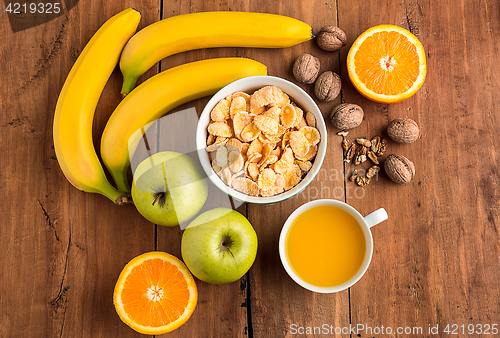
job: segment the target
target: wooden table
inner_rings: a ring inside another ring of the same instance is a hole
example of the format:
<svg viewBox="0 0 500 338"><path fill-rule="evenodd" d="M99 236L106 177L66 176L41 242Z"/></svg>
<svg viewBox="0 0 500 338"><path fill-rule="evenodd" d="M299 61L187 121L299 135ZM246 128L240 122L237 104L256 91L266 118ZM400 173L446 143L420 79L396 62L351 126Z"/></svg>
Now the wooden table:
<svg viewBox="0 0 500 338"><path fill-rule="evenodd" d="M340 53L321 51L314 40L291 48L276 50L221 48L188 52L168 57L142 77L141 81L164 69L192 61L214 57L235 56L252 58L268 65L269 74L292 80L291 66L296 56L307 51L321 58L321 71L332 70L342 75L342 94L332 103L318 103L326 119L334 106L342 102L358 103L365 111L365 121L347 137L385 135L385 127L392 118L411 117L421 126L422 137L411 145L389 144L389 153L403 154L416 164L416 177L408 186L395 185L383 174L360 192L347 178L353 168L343 163L339 137L329 123L328 152L321 172L305 192L276 205L244 205L239 208L255 227L260 242L254 266L241 281L225 285L211 285L198 281L199 301L192 318L170 337L290 337L309 328L328 326L336 337L392 336L378 331L390 327L394 336L450 336L443 329L456 323L459 333L470 324L500 324L500 172L499 168L500 82L498 59L500 52L500 2L494 0L430 1L335 0L307 1L142 1L65 1L63 14L41 25L13 33L5 7L0 4L0 67L2 78L0 89L0 153L5 156L0 173L1 204L0 249L0 337L125 337L140 336L120 321L111 302L114 285L123 266L136 255L153 250L163 250L180 257L181 229L156 226L143 219L132 205L117 207L102 196L78 191L64 178L55 156L52 131L54 109L63 82L80 51L103 22L124 8L133 7L143 13L139 29L160 19L184 13L218 10L269 12L291 16L311 24L317 32L323 25L338 25L347 33L348 41ZM373 228L374 250L372 262L365 276L350 289L334 294L316 294L301 288L288 277L278 257L278 237L286 217L301 204L315 198L330 198L346 201L365 215L382 206L388 211L389 220ZM348 79L345 62L349 46L366 28L383 23L400 25L416 34L426 49L428 72L426 81L418 93L402 103L388 105L373 103L357 93ZM96 148L108 117L120 100L121 75L117 69L106 86L97 109L94 130ZM199 115L208 97L178 108L196 108ZM414 327L424 330L413 334L397 334L396 329L410 330ZM347 328L363 324L366 330L353 333ZM429 327L439 326L439 335L429 333ZM156 150L168 149L166 138ZM301 85L312 96L314 87Z"/></svg>

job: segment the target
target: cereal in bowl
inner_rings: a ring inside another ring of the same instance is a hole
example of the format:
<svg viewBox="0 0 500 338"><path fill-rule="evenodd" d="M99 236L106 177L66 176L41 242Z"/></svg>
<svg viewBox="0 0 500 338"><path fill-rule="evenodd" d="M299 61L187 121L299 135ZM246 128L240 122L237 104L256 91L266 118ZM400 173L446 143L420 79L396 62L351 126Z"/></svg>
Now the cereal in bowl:
<svg viewBox="0 0 500 338"><path fill-rule="evenodd" d="M207 150L214 171L224 183L236 190L251 196L270 197L291 189L299 183L311 168L316 155L321 136L315 125L315 117L311 112L304 113L278 86L266 86L255 91L252 95L242 92L237 92L219 101L211 111L211 119L208 127Z"/></svg>

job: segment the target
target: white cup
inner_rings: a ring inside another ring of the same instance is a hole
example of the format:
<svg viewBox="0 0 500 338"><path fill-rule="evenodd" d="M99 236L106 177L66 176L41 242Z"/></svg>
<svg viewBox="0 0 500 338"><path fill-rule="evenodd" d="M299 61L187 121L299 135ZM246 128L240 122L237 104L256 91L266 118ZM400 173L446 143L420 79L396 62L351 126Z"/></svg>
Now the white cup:
<svg viewBox="0 0 500 338"><path fill-rule="evenodd" d="M386 210L381 208L364 217L355 209L351 206L343 202L329 199L321 199L309 202L296 209L288 218L283 227L280 235L279 244L279 252L282 263L286 271L293 280L301 286L311 291L321 293L331 293L345 290L357 282L365 273L371 261L373 250L373 240L370 228L375 225L380 223L388 218ZM354 217L360 225L364 233L366 245L365 256L361 266L355 275L350 279L342 284L329 287L322 287L311 284L301 279L293 270L288 261L285 249L285 243L288 231L291 225L296 218L305 211L318 206L333 206L346 211Z"/></svg>

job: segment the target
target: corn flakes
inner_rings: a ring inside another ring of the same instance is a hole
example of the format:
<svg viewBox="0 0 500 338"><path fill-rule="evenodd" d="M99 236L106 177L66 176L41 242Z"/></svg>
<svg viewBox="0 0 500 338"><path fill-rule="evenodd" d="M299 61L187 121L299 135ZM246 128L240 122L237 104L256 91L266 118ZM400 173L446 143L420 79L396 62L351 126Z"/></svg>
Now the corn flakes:
<svg viewBox="0 0 500 338"><path fill-rule="evenodd" d="M291 189L299 183L301 179L301 171L298 165L294 164L293 164L292 168L282 174L285 181L285 185L284 190L287 191Z"/></svg>
<svg viewBox="0 0 500 338"><path fill-rule="evenodd" d="M309 161L303 161L297 160L296 159L295 164L297 164L301 170L306 172L310 170L312 166L312 163Z"/></svg>
<svg viewBox="0 0 500 338"><path fill-rule="evenodd" d="M280 159L276 162L274 166L274 171L275 169L276 173L281 174L287 171L294 163L294 157L291 148L287 148L284 152Z"/></svg>
<svg viewBox="0 0 500 338"><path fill-rule="evenodd" d="M256 127L254 123L252 122L244 128L241 132L241 137L242 141L246 142L250 142L254 140L260 135L261 131L257 128Z"/></svg>
<svg viewBox="0 0 500 338"><path fill-rule="evenodd" d="M278 133L278 122L277 122L272 118L268 117L264 115L260 115L255 117L253 122L255 126L265 134L274 135Z"/></svg>
<svg viewBox="0 0 500 338"><path fill-rule="evenodd" d="M239 139L243 141L241 137L241 133L244 129L246 127L253 122L253 117L248 114L248 113L244 111L240 111L235 113L233 119L232 117L234 132L235 136Z"/></svg>
<svg viewBox="0 0 500 338"><path fill-rule="evenodd" d="M261 133L258 138L262 143L268 144L275 144L280 142L281 140L279 136L277 135L269 135Z"/></svg>
<svg viewBox="0 0 500 338"><path fill-rule="evenodd" d="M297 131L294 131L290 136L290 146L294 152L295 156L299 156L302 157L306 155L308 153L310 145L306 137L301 133Z"/></svg>
<svg viewBox="0 0 500 338"><path fill-rule="evenodd" d="M248 164L247 168L248 176L254 180L255 182L258 178L260 173L259 166L257 163L247 162Z"/></svg>
<svg viewBox="0 0 500 338"><path fill-rule="evenodd" d="M250 95L244 92L237 92L233 94L232 93L231 97L233 100L238 97L242 97L245 99L246 105L245 111L249 112L250 110Z"/></svg>
<svg viewBox="0 0 500 338"><path fill-rule="evenodd" d="M208 126L207 151L214 171L219 175L222 181L236 190L252 196L272 196L294 188L312 167L312 161L316 155L321 135L317 129L315 116L310 111L306 114L277 86L266 86L249 95L243 92L237 92L221 100L211 111L211 120Z"/></svg>
<svg viewBox="0 0 500 338"><path fill-rule="evenodd" d="M279 88L275 86L265 86L252 94L250 100L250 106L256 108L266 106L272 104L283 104L286 100L283 91Z"/></svg>
<svg viewBox="0 0 500 338"><path fill-rule="evenodd" d="M286 129L294 127L296 125L296 121L299 117L298 112L294 106L290 104L286 104L286 105L282 107L280 117L281 123Z"/></svg>
<svg viewBox="0 0 500 338"><path fill-rule="evenodd" d="M255 139L255 140L251 142L249 147L248 148L247 153L247 157L252 157L252 155L257 154L261 154L263 149L263 144L259 139Z"/></svg>
<svg viewBox="0 0 500 338"><path fill-rule="evenodd" d="M223 122L228 119L230 118L230 101L226 99L222 99L224 100L219 101L212 110L211 113L211 119L214 121L219 122Z"/></svg>
<svg viewBox="0 0 500 338"><path fill-rule="evenodd" d="M231 148L229 147L233 147L239 150L241 154L243 146L243 144L242 142L235 138L232 138L228 140L226 144L226 147Z"/></svg>
<svg viewBox="0 0 500 338"><path fill-rule="evenodd" d="M285 181L282 175L276 173L276 177L274 185L270 189L266 190L261 189L260 192L262 196L266 197L273 196L280 193L284 191L285 183Z"/></svg>
<svg viewBox="0 0 500 338"><path fill-rule="evenodd" d="M302 133L309 142L312 145L316 145L320 140L320 134L318 130L316 128L308 126L306 126L299 129L299 132Z"/></svg>
<svg viewBox="0 0 500 338"><path fill-rule="evenodd" d="M216 162L221 168L227 167L228 163L228 152L226 147L225 146L221 146L217 149L216 154Z"/></svg>
<svg viewBox="0 0 500 338"><path fill-rule="evenodd" d="M208 132L214 136L231 137L233 136L233 133L231 127L227 124L223 122L213 122L209 124L208 128Z"/></svg>
<svg viewBox="0 0 500 338"><path fill-rule="evenodd" d="M260 162L260 171L264 170L266 167L275 163L278 161L278 156L274 155L269 155L265 160Z"/></svg>
<svg viewBox="0 0 500 338"><path fill-rule="evenodd" d="M246 101L244 97L234 97L232 100L229 110L229 114L230 118L234 120L234 116L237 112L241 112L242 111L246 112L247 105Z"/></svg>
<svg viewBox="0 0 500 338"><path fill-rule="evenodd" d="M228 155L228 164L232 172L235 173L239 171L243 168L244 164L244 162L243 155L242 157L239 150L235 150L237 151L231 151Z"/></svg>
<svg viewBox="0 0 500 338"><path fill-rule="evenodd" d="M266 111L261 115L268 117L269 117L276 121L279 125L280 120L281 110L279 107L272 107Z"/></svg>
<svg viewBox="0 0 500 338"><path fill-rule="evenodd" d="M276 174L272 169L266 168L260 174L257 183L260 189L265 190L267 190L273 187L276 179Z"/></svg>
<svg viewBox="0 0 500 338"><path fill-rule="evenodd" d="M241 177L237 177L239 178L235 178L232 182L232 187L236 190L252 196L258 196L259 194L259 188L257 184L253 181L247 178Z"/></svg>
<svg viewBox="0 0 500 338"><path fill-rule="evenodd" d="M308 161L312 160L315 156L317 152L317 145L311 145L309 148L309 150L305 156L296 156L297 159L303 161Z"/></svg>
<svg viewBox="0 0 500 338"><path fill-rule="evenodd" d="M231 183L232 175L231 170L227 167L224 167L220 173L220 177L223 182L228 185L232 184Z"/></svg>

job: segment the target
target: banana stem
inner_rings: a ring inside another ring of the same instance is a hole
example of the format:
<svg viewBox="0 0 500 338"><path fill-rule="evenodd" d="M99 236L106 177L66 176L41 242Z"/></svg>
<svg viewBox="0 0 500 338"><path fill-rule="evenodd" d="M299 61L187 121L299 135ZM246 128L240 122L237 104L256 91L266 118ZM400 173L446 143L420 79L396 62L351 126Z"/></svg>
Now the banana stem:
<svg viewBox="0 0 500 338"><path fill-rule="evenodd" d="M133 204L133 201L131 196L129 195L122 195L115 201L116 205L120 205Z"/></svg>
<svg viewBox="0 0 500 338"><path fill-rule="evenodd" d="M133 204L132 198L131 197L129 193L124 192L120 191L113 187L107 180L103 188L98 191L95 191L103 195L112 201L117 205Z"/></svg>

